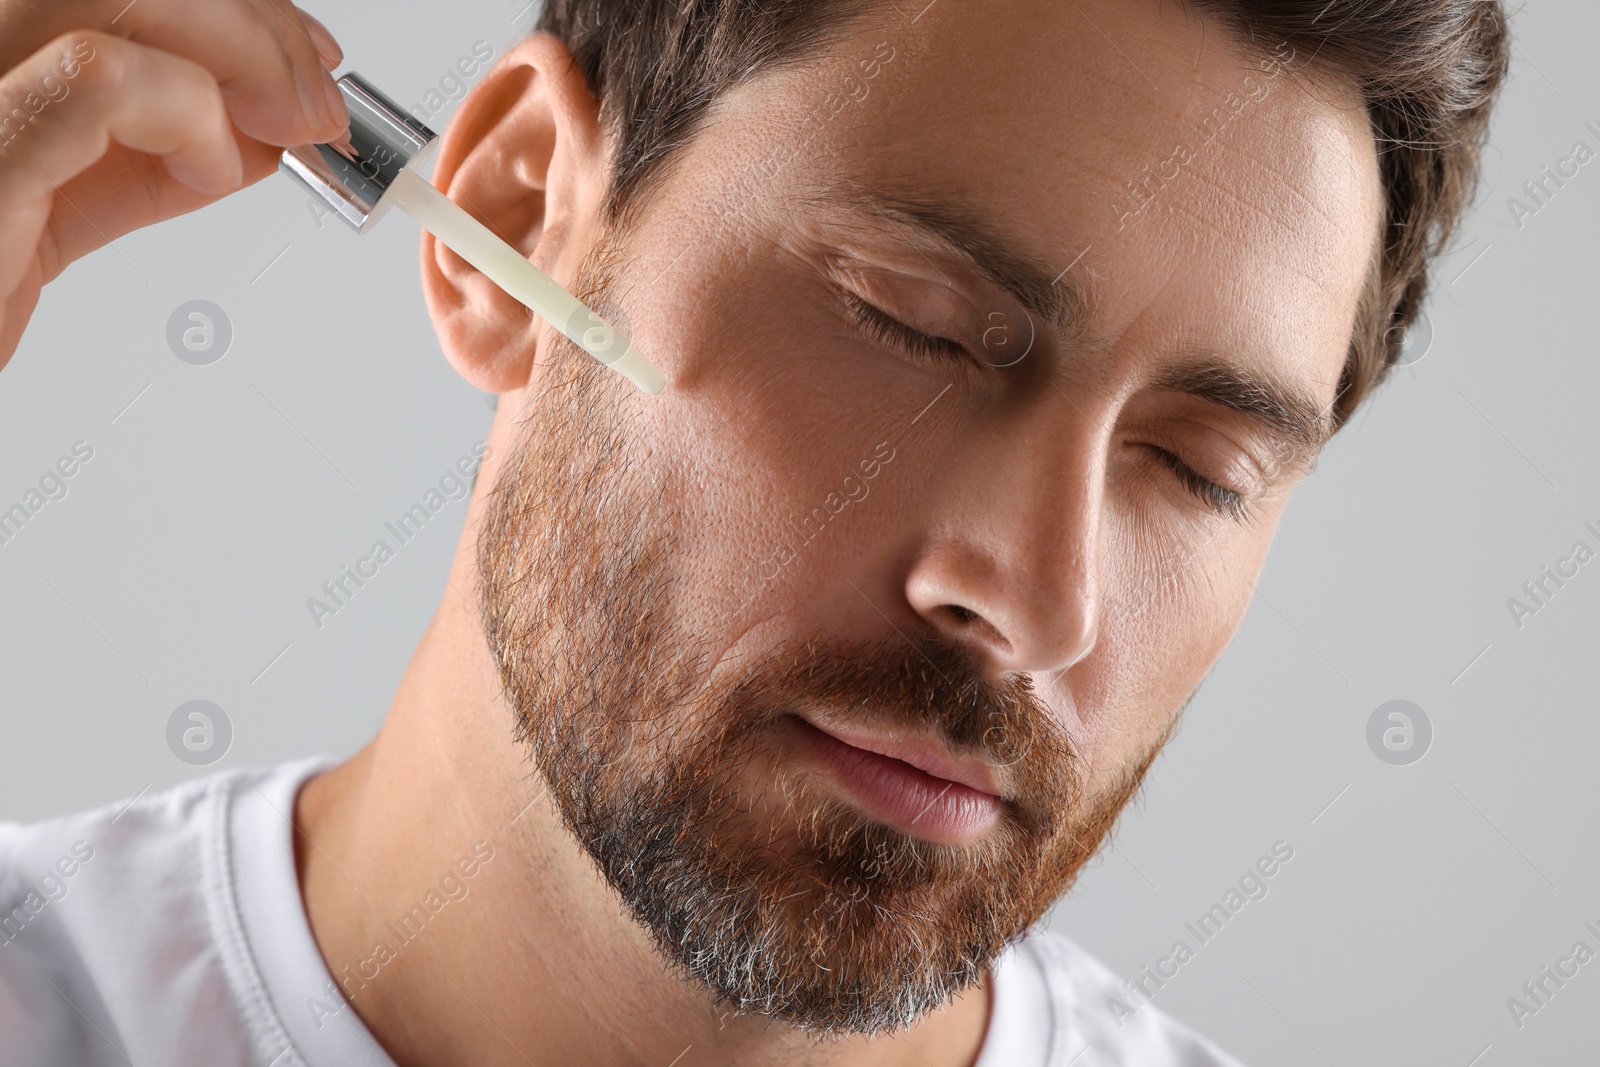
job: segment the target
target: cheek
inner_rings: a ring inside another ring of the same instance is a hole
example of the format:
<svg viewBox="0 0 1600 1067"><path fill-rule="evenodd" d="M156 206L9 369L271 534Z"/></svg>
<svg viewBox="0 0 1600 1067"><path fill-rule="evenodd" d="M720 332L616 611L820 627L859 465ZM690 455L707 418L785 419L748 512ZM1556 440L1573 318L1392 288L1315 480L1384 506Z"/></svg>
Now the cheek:
<svg viewBox="0 0 1600 1067"><path fill-rule="evenodd" d="M891 525L908 463L894 453L883 463L884 447L941 386L903 362L862 342L832 308L827 294L787 252L775 249L742 260L735 279L713 251L687 254L665 283L666 296L652 323L675 368L673 389L637 405L641 429L651 439L652 463L669 456L682 492L675 574L699 601L688 608L697 622L724 633L739 633L753 620L803 610L834 586L849 591L842 579ZM667 310L695 306L694 315Z"/></svg>
<svg viewBox="0 0 1600 1067"><path fill-rule="evenodd" d="M1082 723L1086 744L1094 749L1097 773L1108 773L1155 745L1227 645L1249 607L1277 516L1262 514L1248 527L1224 520L1187 537L1155 533L1146 525L1119 524L1107 531L1101 573L1104 584L1100 635L1092 653L1065 675Z"/></svg>
<svg viewBox="0 0 1600 1067"><path fill-rule="evenodd" d="M686 471L676 556L684 588L700 590L695 616L709 626L738 633L755 620L804 613L846 586L842 580L873 554L871 546L885 539L897 513L902 462L879 463L885 431L851 404L839 402L816 383L793 382L781 389L747 390L748 379L738 376L707 383L702 395L686 402L700 407L687 433L688 420L674 429L675 448ZM863 465L877 468L872 479L862 478Z"/></svg>

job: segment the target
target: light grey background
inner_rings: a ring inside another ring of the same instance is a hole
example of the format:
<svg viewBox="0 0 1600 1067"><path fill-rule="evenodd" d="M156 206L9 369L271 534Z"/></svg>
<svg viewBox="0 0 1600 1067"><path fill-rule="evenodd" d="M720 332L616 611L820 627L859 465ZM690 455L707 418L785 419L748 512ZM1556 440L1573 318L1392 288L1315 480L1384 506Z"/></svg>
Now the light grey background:
<svg viewBox="0 0 1600 1067"><path fill-rule="evenodd" d="M1600 480L1594 472L1600 159L1590 163L1519 229L1506 201L1581 139L1600 150L1600 69L1593 61L1600 9L1578 0L1545 0L1518 9L1515 73L1496 125L1483 194L1430 304L1435 340L1335 441L1292 505L1247 619L1115 839L1052 921L1129 979L1183 938L1197 951L1154 1001L1255 1065L1539 1065L1595 1062L1600 961L1590 963L1519 1030L1506 1001L1581 939L1600 952L1600 861L1595 850L1600 559L1589 564L1518 630L1506 601L1581 538L1600 549ZM396 214L360 240L331 220L320 230L297 187L279 176L202 213L119 239L50 285L16 358L0 377L0 510L13 504L80 439L95 455L12 543L1 546L0 818L32 819L103 803L228 767L355 751L378 727L410 652L438 600L465 507L454 503L319 630L305 604L485 435L491 406L443 363L419 295L415 224ZM347 64L410 105L483 40L500 56L533 21L525 0L395 4L353 0L318 11L348 49ZM166 746L167 717L193 698L217 702L235 727L231 751L211 769L181 763ZM164 339L170 312L192 298L224 307L236 335L226 358L206 368L175 360ZM1365 742L1371 711L1395 697L1416 701L1434 723L1432 750L1410 767L1380 763ZM1280 840L1294 856L1208 945L1185 930Z"/></svg>

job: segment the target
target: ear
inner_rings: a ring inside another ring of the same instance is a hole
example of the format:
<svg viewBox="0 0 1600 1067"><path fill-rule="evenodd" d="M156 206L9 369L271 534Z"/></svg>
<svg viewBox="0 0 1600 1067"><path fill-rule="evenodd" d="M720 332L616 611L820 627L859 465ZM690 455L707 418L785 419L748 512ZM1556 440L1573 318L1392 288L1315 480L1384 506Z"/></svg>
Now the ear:
<svg viewBox="0 0 1600 1067"><path fill-rule="evenodd" d="M542 33L517 44L465 98L441 139L433 181L443 192L562 285L568 285L598 233L599 212L609 174L609 155L596 102L568 48L555 36ZM448 361L471 384L488 392L505 393L530 384L542 340L556 336L534 314L425 231L421 248L422 283L427 306Z"/></svg>

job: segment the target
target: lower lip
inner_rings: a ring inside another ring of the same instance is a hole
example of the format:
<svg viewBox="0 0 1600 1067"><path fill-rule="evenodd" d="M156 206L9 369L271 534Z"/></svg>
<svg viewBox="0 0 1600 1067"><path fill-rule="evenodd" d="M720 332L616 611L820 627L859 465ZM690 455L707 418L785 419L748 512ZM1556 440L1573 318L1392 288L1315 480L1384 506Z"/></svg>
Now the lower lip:
<svg viewBox="0 0 1600 1067"><path fill-rule="evenodd" d="M903 761L854 747L802 720L796 719L807 750L851 795L869 817L908 834L938 843L965 844L974 840L999 820L1003 804L1000 798L924 772Z"/></svg>

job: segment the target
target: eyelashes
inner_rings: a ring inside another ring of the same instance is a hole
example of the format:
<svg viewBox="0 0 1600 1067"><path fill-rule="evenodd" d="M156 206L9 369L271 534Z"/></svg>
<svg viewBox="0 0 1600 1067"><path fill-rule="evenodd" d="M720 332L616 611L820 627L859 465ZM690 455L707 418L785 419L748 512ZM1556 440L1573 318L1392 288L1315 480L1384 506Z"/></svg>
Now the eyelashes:
<svg viewBox="0 0 1600 1067"><path fill-rule="evenodd" d="M910 327L887 313L846 291L842 295L846 307L859 327L880 342L920 358L948 361L969 359L967 348L948 338L936 337Z"/></svg>
<svg viewBox="0 0 1600 1067"><path fill-rule="evenodd" d="M1202 476L1175 454L1158 447L1150 446L1159 462L1171 470L1188 491L1216 512L1236 521L1243 521L1247 512L1247 500L1244 494L1222 486Z"/></svg>
<svg viewBox="0 0 1600 1067"><path fill-rule="evenodd" d="M852 318L861 329L880 343L919 358L944 361L963 361L971 359L965 346L947 338L932 336L909 326L852 293L845 291L840 293ZM1240 523L1248 516L1248 500L1244 494L1216 483L1205 477L1174 453L1156 446L1149 446L1159 462L1174 474L1186 490L1214 512Z"/></svg>

